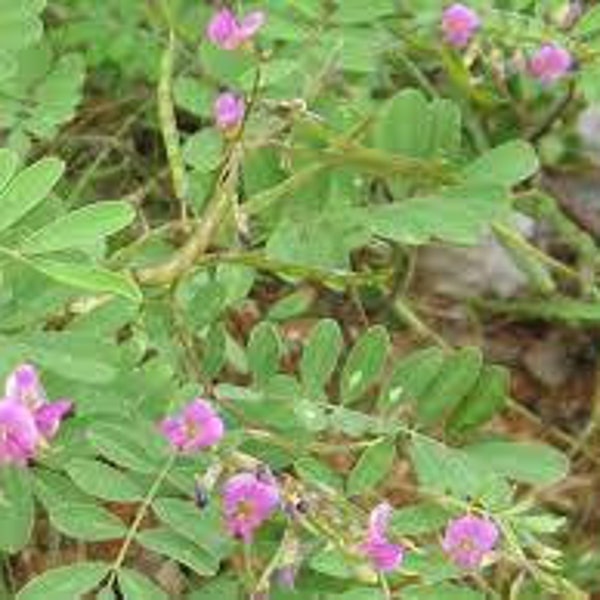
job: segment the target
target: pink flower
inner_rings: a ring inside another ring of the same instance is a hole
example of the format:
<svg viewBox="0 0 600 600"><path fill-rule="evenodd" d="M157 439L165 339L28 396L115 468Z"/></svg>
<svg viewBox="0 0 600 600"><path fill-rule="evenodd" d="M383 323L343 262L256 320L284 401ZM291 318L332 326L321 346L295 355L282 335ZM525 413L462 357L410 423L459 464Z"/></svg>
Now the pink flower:
<svg viewBox="0 0 600 600"><path fill-rule="evenodd" d="M218 127L223 130L232 130L238 127L243 121L245 114L245 103L243 98L229 92L225 92L218 96L214 104L214 115L215 121Z"/></svg>
<svg viewBox="0 0 600 600"><path fill-rule="evenodd" d="M466 515L450 522L447 528L442 545L444 550L459 567L470 570L480 567L486 555L492 551L499 539L499 530L496 524L488 519L471 515Z"/></svg>
<svg viewBox="0 0 600 600"><path fill-rule="evenodd" d="M12 399L5 399L0 402L0 465L10 465L25 466L29 460L35 457L39 445L41 441L40 434L37 428L31 412L24 404Z"/></svg>
<svg viewBox="0 0 600 600"><path fill-rule="evenodd" d="M266 20L266 16L264 12L260 11L251 12L240 20L236 16L230 9L222 9L213 16L207 27L206 33L208 38L212 43L221 48L227 50L234 50L252 38L264 24Z"/></svg>
<svg viewBox="0 0 600 600"><path fill-rule="evenodd" d="M227 528L232 536L243 539L247 543L251 541L255 531L267 520L271 517L279 505L280 499L278 487L274 481L268 481L260 478L254 473L241 473L230 478L225 484L222 492L225 519Z"/></svg>
<svg viewBox="0 0 600 600"><path fill-rule="evenodd" d="M7 378L5 385L5 393L6 397L12 398L32 408L35 408L46 401L46 397L37 372L33 365L25 363L20 365L11 372Z"/></svg>
<svg viewBox="0 0 600 600"><path fill-rule="evenodd" d="M286 565L276 570L276 580L279 586L285 589L289 589L291 590L295 589L295 585L297 574L297 569L295 565Z"/></svg>
<svg viewBox="0 0 600 600"><path fill-rule="evenodd" d="M59 400L52 403L47 403L39 407L34 413L35 423L40 433L45 440L50 440L54 438L58 432L62 421L73 411L73 405L71 401L65 400Z"/></svg>
<svg viewBox="0 0 600 600"><path fill-rule="evenodd" d="M476 12L463 4L455 3L444 10L442 18L442 30L447 43L458 48L463 48L467 46L473 36L480 26L480 20Z"/></svg>
<svg viewBox="0 0 600 600"><path fill-rule="evenodd" d="M201 399L195 399L182 410L179 414L172 417L165 418L159 425L160 431L176 450L188 454L216 445L222 438L225 430L223 422L210 403Z"/></svg>
<svg viewBox="0 0 600 600"><path fill-rule="evenodd" d="M46 393L42 385L37 371L33 365L26 363L18 366L8 377L5 386L5 393L7 398L19 403L30 411L42 440L49 441L55 437L62 421L72 410L73 405L71 401L62 399L52 403L48 402Z"/></svg>
<svg viewBox="0 0 600 600"><path fill-rule="evenodd" d="M558 80L567 74L573 64L573 60L571 55L567 50L556 44L545 44L529 59L528 69L531 76L539 80L542 84L547 85L551 84Z"/></svg>
<svg viewBox="0 0 600 600"><path fill-rule="evenodd" d="M384 502L375 507L370 515L366 541L361 547L362 552L368 557L376 570L386 572L396 570L402 564L404 557L404 549L401 545L390 542L387 537L387 531L392 512L392 508L390 504Z"/></svg>

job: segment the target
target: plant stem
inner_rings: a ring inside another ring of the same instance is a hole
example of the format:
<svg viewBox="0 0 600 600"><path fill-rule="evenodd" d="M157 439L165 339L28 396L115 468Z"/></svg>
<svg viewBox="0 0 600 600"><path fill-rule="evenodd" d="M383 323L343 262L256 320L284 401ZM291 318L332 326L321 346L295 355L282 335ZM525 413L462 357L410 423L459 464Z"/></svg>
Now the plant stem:
<svg viewBox="0 0 600 600"><path fill-rule="evenodd" d="M177 455L172 454L154 480L137 512L135 517L120 548L119 552L111 567L111 574L107 586L112 585L116 578L119 570L122 566L128 551L151 505L174 464Z"/></svg>
<svg viewBox="0 0 600 600"><path fill-rule="evenodd" d="M528 257L545 265L554 271L570 279L580 282L580 275L570 267L548 255L529 242L518 232L500 223L495 223L492 228L501 242L504 240L510 240L512 246L522 252L524 256Z"/></svg>
<svg viewBox="0 0 600 600"><path fill-rule="evenodd" d="M172 184L175 195L180 204L180 217L183 224L187 222L187 208L186 204L187 188L185 171L175 113L172 98L172 80L176 40L174 31L170 28L168 43L161 60L160 75L157 91L159 124L164 143L171 175Z"/></svg>
<svg viewBox="0 0 600 600"><path fill-rule="evenodd" d="M450 350L451 346L438 334L423 321L410 306L407 302L400 298L396 298L393 303L392 308L395 314L411 328L416 333L421 337L432 340L435 344L446 350Z"/></svg>

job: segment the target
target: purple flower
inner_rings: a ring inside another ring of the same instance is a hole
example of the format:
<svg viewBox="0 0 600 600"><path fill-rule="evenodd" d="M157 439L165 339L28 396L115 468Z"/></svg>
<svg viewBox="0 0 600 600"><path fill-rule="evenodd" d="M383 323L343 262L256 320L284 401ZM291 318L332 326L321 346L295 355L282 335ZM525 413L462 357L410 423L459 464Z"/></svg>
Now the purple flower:
<svg viewBox="0 0 600 600"><path fill-rule="evenodd" d="M466 515L449 522L442 545L444 550L460 568L472 570L480 567L486 555L494 549L499 537L499 530L496 524L488 519L471 515Z"/></svg>
<svg viewBox="0 0 600 600"><path fill-rule="evenodd" d="M573 64L573 60L571 55L567 50L556 44L545 44L530 58L528 66L529 73L543 84L548 85L553 83L567 74Z"/></svg>
<svg viewBox="0 0 600 600"><path fill-rule="evenodd" d="M210 447L218 443L224 435L225 428L223 422L210 403L201 399L195 399L178 414L172 417L165 418L159 425L160 431L176 450L188 454Z"/></svg>
<svg viewBox="0 0 600 600"><path fill-rule="evenodd" d="M230 478L225 484L223 490L223 502L225 519L227 528L231 535L247 542L251 541L255 531L272 515L279 505L280 501L279 489L275 483L261 480L255 473L241 473Z"/></svg>
<svg viewBox="0 0 600 600"><path fill-rule="evenodd" d="M55 402L45 404L39 407L34 413L35 422L39 432L45 440L52 440L56 435L64 418L68 416L73 411L73 405L71 401L65 400L60 400Z"/></svg>
<svg viewBox="0 0 600 600"><path fill-rule="evenodd" d="M213 16L207 27L206 33L208 38L212 43L221 48L227 50L234 50L252 38L264 24L266 20L266 16L264 12L260 11L255 11L248 14L239 21L236 16L230 9L222 9Z"/></svg>
<svg viewBox="0 0 600 600"><path fill-rule="evenodd" d="M444 10L442 18L442 30L447 43L458 48L463 48L467 46L473 36L480 26L480 20L476 12L470 8L460 3L455 3Z"/></svg>
<svg viewBox="0 0 600 600"><path fill-rule="evenodd" d="M245 115L245 103L244 99L230 92L224 92L218 96L214 104L214 118L216 123L219 128L226 131L236 129L242 122Z"/></svg>
<svg viewBox="0 0 600 600"><path fill-rule="evenodd" d="M295 585L297 574L297 569L295 565L286 565L277 569L276 574L276 580L279 586L285 589L289 589L291 590L295 589Z"/></svg>
<svg viewBox="0 0 600 600"><path fill-rule="evenodd" d="M31 412L24 404L12 399L5 399L0 402L0 466L7 464L25 466L29 460L35 457L39 445L42 440Z"/></svg>
<svg viewBox="0 0 600 600"><path fill-rule="evenodd" d="M46 397L45 392L41 384L37 371L33 365L25 363L20 365L11 372L7 378L5 385L5 393L6 397L11 398L33 409L38 407L46 402Z"/></svg>
<svg viewBox="0 0 600 600"><path fill-rule="evenodd" d="M44 441L49 441L55 437L62 421L72 410L72 401L62 399L52 403L48 402L46 393L41 383L37 370L33 365L25 363L16 368L7 378L5 388L6 397L22 405L29 410L41 437Z"/></svg>
<svg viewBox="0 0 600 600"><path fill-rule="evenodd" d="M387 536L387 531L392 512L392 508L390 504L384 502L375 507L370 515L366 540L361 547L362 552L368 557L376 570L386 572L395 570L402 564L404 557L404 549L401 545L390 542Z"/></svg>

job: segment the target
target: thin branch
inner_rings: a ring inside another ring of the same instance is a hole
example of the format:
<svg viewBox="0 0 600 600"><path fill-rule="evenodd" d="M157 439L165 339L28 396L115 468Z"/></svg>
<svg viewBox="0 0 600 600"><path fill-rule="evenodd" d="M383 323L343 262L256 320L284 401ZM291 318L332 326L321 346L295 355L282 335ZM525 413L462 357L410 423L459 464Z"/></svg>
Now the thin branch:
<svg viewBox="0 0 600 600"><path fill-rule="evenodd" d="M571 103L575 95L575 81L570 81L567 89L564 95L550 108L548 112L538 125L535 126L531 131L527 133L526 137L530 142L534 143L538 141L551 130L555 123L560 119Z"/></svg>
<svg viewBox="0 0 600 600"><path fill-rule="evenodd" d="M169 165L174 193L180 204L181 220L184 224L187 220L187 208L186 204L187 186L184 165L172 96L172 81L176 39L172 28L169 33L169 40L161 61L160 76L157 90L159 122Z"/></svg>

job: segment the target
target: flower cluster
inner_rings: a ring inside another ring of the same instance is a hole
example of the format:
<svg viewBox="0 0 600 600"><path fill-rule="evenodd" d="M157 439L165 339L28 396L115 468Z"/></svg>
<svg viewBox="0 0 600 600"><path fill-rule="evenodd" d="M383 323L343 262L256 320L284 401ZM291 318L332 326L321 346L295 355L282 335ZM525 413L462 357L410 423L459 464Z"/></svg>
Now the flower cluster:
<svg viewBox="0 0 600 600"><path fill-rule="evenodd" d="M216 445L224 435L224 426L223 422L210 403L205 400L199 398L194 400L189 404L178 414L164 419L159 426L161 432L174 449L185 454L189 454Z"/></svg>
<svg viewBox="0 0 600 600"><path fill-rule="evenodd" d="M9 457L13 463L26 460L34 454L40 436L50 439L56 432L61 419L70 404L63 401L53 404L45 404L35 369L25 365L13 373L7 383L7 400L0 404L0 457ZM247 543L251 542L256 532L282 505L278 481L266 467L250 472L236 473L225 482L221 492L225 525L230 535ZM225 434L225 424L208 400L196 398L177 414L163 419L159 425L160 431L176 452L188 455L202 451L218 444ZM499 531L494 521L472 515L466 515L449 522L442 544L444 551L460 568L473 569L479 567L498 541ZM399 568L404 560L405 550L403 546L390 540L388 531L393 508L388 502L382 502L371 511L365 538L359 549L377 572L391 572ZM296 565L293 560L282 568L282 585L294 581ZM202 507L207 503L203 489L198 505Z"/></svg>
<svg viewBox="0 0 600 600"><path fill-rule="evenodd" d="M243 17L239 18L229 9L222 9L214 15L207 26L206 33L208 40L216 46L227 51L232 51L249 44L266 22L266 14L261 11L253 11ZM218 96L213 107L213 114L216 126L225 134L235 133L244 121L246 108L244 98L226 90Z"/></svg>
<svg viewBox="0 0 600 600"><path fill-rule="evenodd" d="M445 551L460 568L471 570L480 567L487 555L494 549L499 537L499 531L497 525L491 520L473 515L466 515L449 522L442 545Z"/></svg>
<svg viewBox="0 0 600 600"><path fill-rule="evenodd" d="M448 524L442 544L442 548L451 560L461 569L472 570L479 568L498 542L499 536L499 530L496 524L489 519L469 514L453 520ZM361 551L370 561L375 570L382 572L390 572L399 568L403 563L405 552L403 546L390 541L387 534L393 507L385 502L375 507L370 515L366 540L361 547Z"/></svg>
<svg viewBox="0 0 600 600"><path fill-rule="evenodd" d="M442 19L442 30L447 43L458 48L462 48L466 47L479 28L481 24L480 20L476 12L463 4L456 3L445 9Z"/></svg>
<svg viewBox="0 0 600 600"><path fill-rule="evenodd" d="M24 466L44 449L57 434L62 420L72 411L72 402L63 399L50 403L42 386L36 368L29 364L24 364L17 367L7 378L4 397L0 402L0 465L5 464Z"/></svg>
<svg viewBox="0 0 600 600"><path fill-rule="evenodd" d="M232 536L241 539L247 543L251 541L255 532L265 521L269 519L280 505L280 497L278 485L274 478L262 476L252 472L245 472L234 475L226 482L223 488L223 506L227 529Z"/></svg>
<svg viewBox="0 0 600 600"><path fill-rule="evenodd" d="M390 504L384 502L375 507L370 515L366 541L362 546L362 551L370 560L375 569L382 572L387 572L395 570L401 565L404 557L404 549L401 545L390 542L387 536L387 531L392 512L392 508Z"/></svg>
<svg viewBox="0 0 600 600"><path fill-rule="evenodd" d="M247 543L252 541L258 529L283 506L278 481L269 471L258 470L235 473L224 482L221 492L222 506L226 529L230 535ZM210 448L219 443L225 433L224 423L211 404L198 397L176 414L165 418L159 425L160 431L176 452L188 455ZM449 523L441 546L450 559L459 567L470 570L481 566L498 541L499 533L497 525L489 519L469 514L453 520ZM391 540L388 531L393 508L384 501L372 510L364 538L358 549L377 572L393 572L402 566L405 555L404 546ZM208 24L206 35L210 42L223 50L232 51L248 45L266 21L265 14L257 10L239 19L229 8L216 13ZM447 43L457 48L466 48L481 26L481 19L475 11L457 2L446 9L442 17L442 30ZM564 75L572 65L568 51L550 44L541 48L531 60L529 67L530 74L544 83L550 83ZM246 116L245 98L225 90L216 99L214 105L214 123L224 134L229 135L239 130ZM297 568L297 543L287 560L280 564L277 571L279 582L285 587L293 587ZM202 508L207 501L205 488L199 486L196 492L196 504ZM286 512L292 517L305 511L295 510ZM0 408L0 425L3 419ZM16 412L14 417L17 421L19 416Z"/></svg>
<svg viewBox="0 0 600 600"><path fill-rule="evenodd" d="M246 43L250 41L264 24L266 19L265 14L261 11L256 11L252 12L240 19L229 9L222 9L214 15L207 26L206 33L209 40L215 45L225 50L235 50Z"/></svg>
<svg viewBox="0 0 600 600"><path fill-rule="evenodd" d="M230 92L224 92L217 97L214 106L214 117L217 127L224 132L234 132L240 126L244 119L245 113L245 103L244 99Z"/></svg>
<svg viewBox="0 0 600 600"><path fill-rule="evenodd" d="M545 85L549 85L555 82L564 76L570 70L573 65L573 60L569 52L565 49L556 44L545 44L531 57L528 67L531 75Z"/></svg>
<svg viewBox="0 0 600 600"><path fill-rule="evenodd" d="M573 66L573 59L569 51L555 43L548 43L541 46L530 58L527 67L527 72L534 78L544 85L552 84L567 75ZM455 3L443 10L441 26L445 41L449 44L460 49L467 47L481 26L482 22L479 16L472 8L460 3Z"/></svg>

